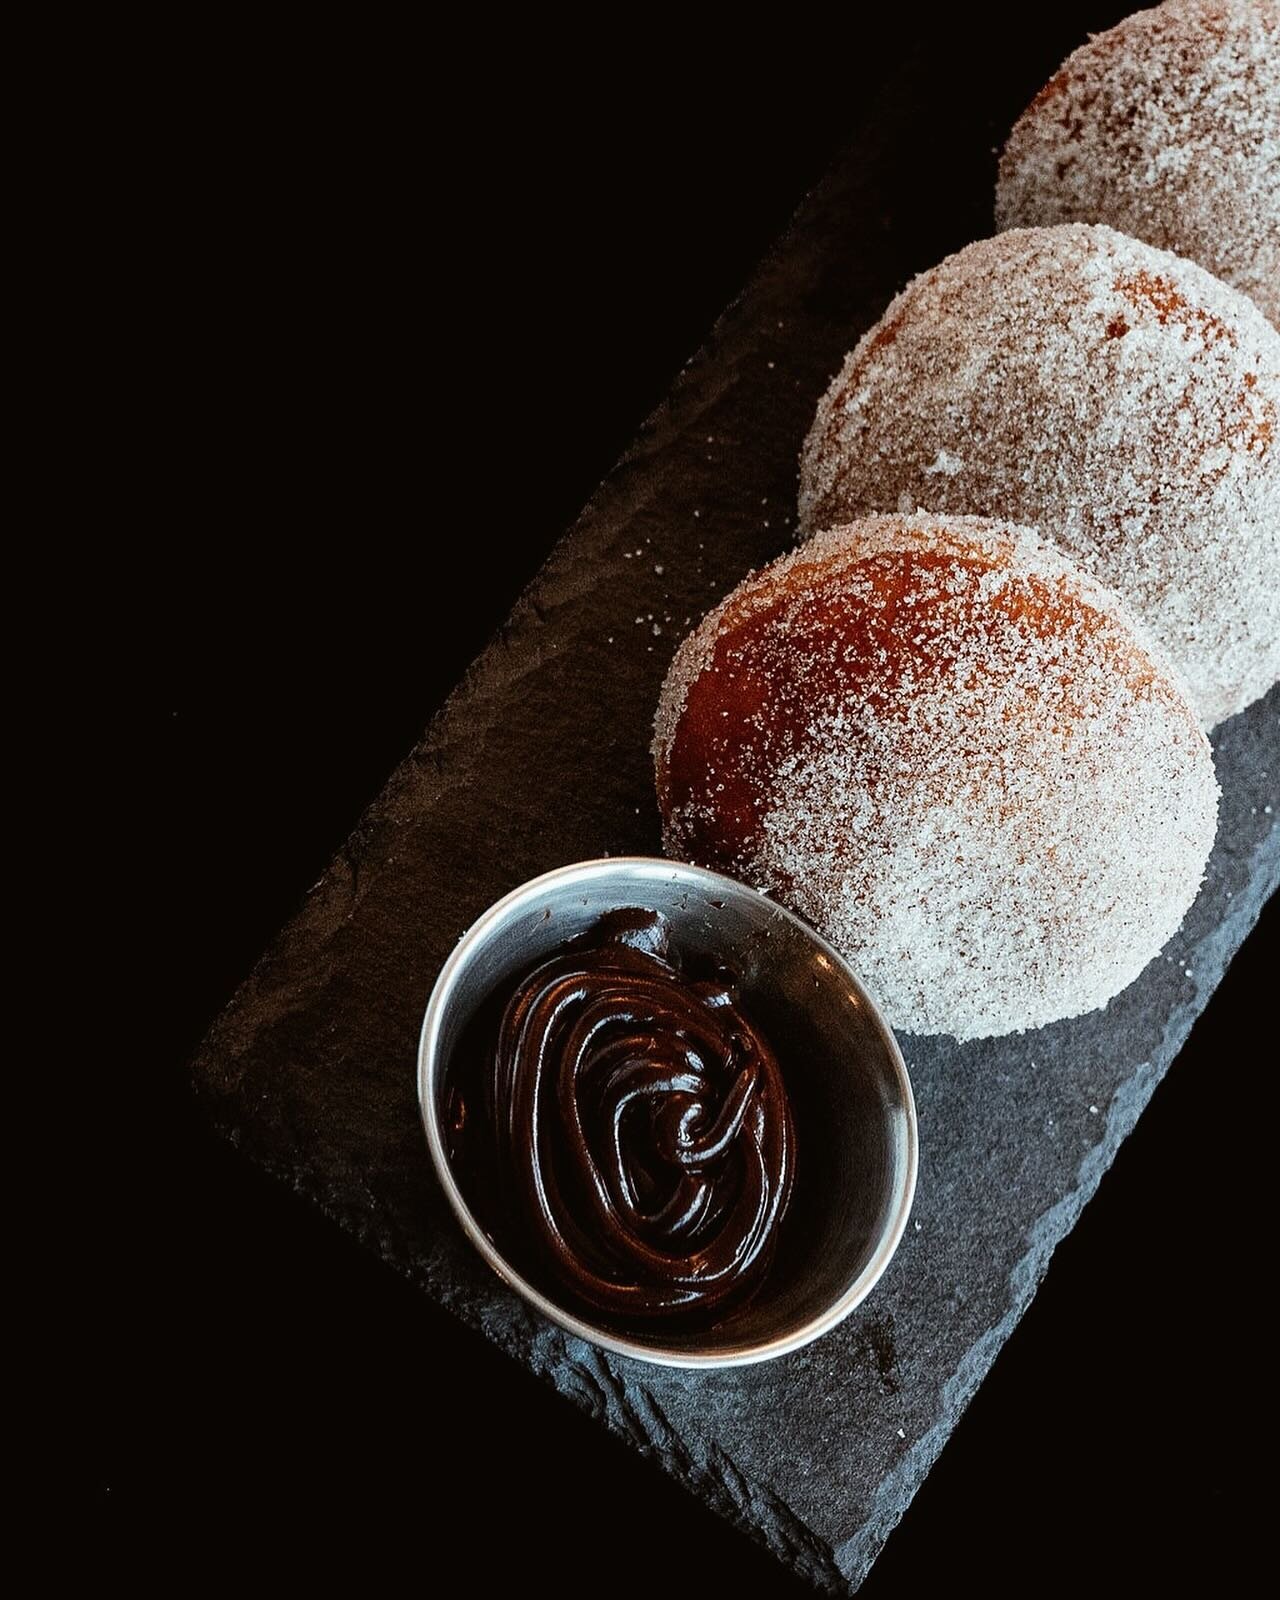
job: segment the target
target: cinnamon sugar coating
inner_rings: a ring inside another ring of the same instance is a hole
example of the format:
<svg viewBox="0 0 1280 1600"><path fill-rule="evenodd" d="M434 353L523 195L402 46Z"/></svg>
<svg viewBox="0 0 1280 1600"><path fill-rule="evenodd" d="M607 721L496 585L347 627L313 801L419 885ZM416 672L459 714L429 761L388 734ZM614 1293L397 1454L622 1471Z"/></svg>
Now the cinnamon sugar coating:
<svg viewBox="0 0 1280 1600"><path fill-rule="evenodd" d="M1171 0L1135 14L1076 49L1018 120L1002 154L996 198L997 227L1009 228L1077 221L1106 223L1127 234L1190 258L1252 297L1274 324L1280 325L1280 0Z"/></svg>
<svg viewBox="0 0 1280 1600"><path fill-rule="evenodd" d="M1189 262L1100 226L1073 225L1012 231L972 244L914 280L859 343L821 401L801 461L800 526L806 532L873 511L924 509L998 517L1037 528L1122 597L1183 672L1203 722L1210 728L1266 691L1280 675L1280 335L1249 300Z"/></svg>
<svg viewBox="0 0 1280 1600"><path fill-rule="evenodd" d="M1131 981L1176 930L1199 885L1215 829L1217 789L1209 746L1173 669L1143 640L1119 601L1028 530L970 517L880 516L829 531L746 580L682 643L662 690L653 745L667 853L734 873L800 910L842 951L900 1030L970 1038L1025 1029L1097 1008Z"/></svg>

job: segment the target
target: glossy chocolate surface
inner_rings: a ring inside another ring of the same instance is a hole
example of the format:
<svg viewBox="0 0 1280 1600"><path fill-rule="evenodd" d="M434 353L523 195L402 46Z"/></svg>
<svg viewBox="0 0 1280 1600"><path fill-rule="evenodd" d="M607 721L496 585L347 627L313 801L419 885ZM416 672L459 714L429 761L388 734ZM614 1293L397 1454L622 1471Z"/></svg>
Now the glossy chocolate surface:
<svg viewBox="0 0 1280 1600"><path fill-rule="evenodd" d="M510 994L496 994L462 1037L445 1076L445 1114L452 1162L473 1210L498 1247L552 1295L620 1328L707 1324L757 1293L773 1260L793 1184L796 1154L794 1121L777 1056L746 1012L729 973L686 970L657 911L624 909L602 918L594 931L528 971Z"/></svg>

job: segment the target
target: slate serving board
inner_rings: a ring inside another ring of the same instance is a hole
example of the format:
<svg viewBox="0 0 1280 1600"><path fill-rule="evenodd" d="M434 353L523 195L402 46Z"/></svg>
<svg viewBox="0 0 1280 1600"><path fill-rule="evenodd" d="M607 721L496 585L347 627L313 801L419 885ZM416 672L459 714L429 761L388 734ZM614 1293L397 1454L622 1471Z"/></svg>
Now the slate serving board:
<svg viewBox="0 0 1280 1600"><path fill-rule="evenodd" d="M670 655L688 625L741 576L790 543L798 448L827 377L907 276L989 229L994 144L1052 62L1028 61L1026 81L957 82L942 53L924 44L865 111L856 138L566 537L510 617L215 1026L194 1064L196 1090L217 1125L255 1161L295 1187L441 1301L825 1589L856 1589L1035 1290L1055 1245L1072 1226L1280 877L1280 697L1276 692L1224 727L1215 742L1224 796L1217 844L1203 891L1176 940L1107 1011L1004 1042L903 1041L920 1111L921 1165L913 1224L885 1278L862 1310L818 1344L767 1366L692 1375L610 1358L526 1313L463 1241L430 1174L415 1101L414 1056L421 1015L435 975L456 938L487 904L526 877L575 858L659 848L648 747L651 714Z"/></svg>

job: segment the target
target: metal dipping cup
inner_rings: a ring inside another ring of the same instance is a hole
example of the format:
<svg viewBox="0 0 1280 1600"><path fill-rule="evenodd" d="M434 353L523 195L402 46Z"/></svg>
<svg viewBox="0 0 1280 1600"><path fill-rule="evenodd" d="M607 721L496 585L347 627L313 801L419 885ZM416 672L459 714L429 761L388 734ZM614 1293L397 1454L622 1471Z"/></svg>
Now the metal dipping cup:
<svg viewBox="0 0 1280 1600"><path fill-rule="evenodd" d="M867 1297L889 1263L907 1224L917 1175L917 1122L912 1092L901 1051L875 1005L838 953L800 918L753 888L711 871L656 858L619 856L569 865L533 879L496 902L464 935L442 968L426 1009L418 1055L418 1091L428 1145L437 1176L466 1236L498 1275L531 1306L570 1333L636 1360L692 1368L761 1362L793 1351L831 1330ZM656 1324L651 1332L622 1334L596 1325L523 1277L500 1253L468 1206L449 1163L441 1117L444 1071L466 1023L481 1003L592 927L603 914L626 906L656 910L668 919L673 948L690 958L715 958L737 977L745 1008L779 1055L796 1121L796 1184L783 1225L786 1244L754 1298L712 1328L688 1334Z"/></svg>

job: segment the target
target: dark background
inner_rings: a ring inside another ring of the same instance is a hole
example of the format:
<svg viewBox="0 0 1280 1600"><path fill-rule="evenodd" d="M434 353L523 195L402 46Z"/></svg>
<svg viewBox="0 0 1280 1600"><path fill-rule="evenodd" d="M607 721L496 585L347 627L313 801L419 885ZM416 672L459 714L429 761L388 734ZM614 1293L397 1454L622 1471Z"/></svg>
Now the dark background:
<svg viewBox="0 0 1280 1600"><path fill-rule="evenodd" d="M430 1588L433 1558L452 1553L494 1586L554 1578L563 1594L752 1582L768 1593L802 1592L750 1544L205 1133L186 1102L186 1062L204 1030L337 846L854 126L859 103L909 47L951 51L960 94L1000 80L1003 22L979 8L941 25L924 13L844 23L827 39L817 18L773 19L767 37L709 41L648 25L577 60L554 34L496 22L485 39L272 41L180 116L180 154L141 175L162 245L143 290L150 374L147 500L165 555L121 550L116 565L131 594L116 641L135 664L159 772L145 802L144 860L154 887L135 964L159 975L146 1036L148 1116L122 1128L85 1226L103 1327L88 1364L84 1459L103 1533L136 1569L162 1532L209 1566L378 1581L408 1562ZM1248 1069L1274 964L1275 908L1248 942L864 1588L872 1597L948 1580L999 1595L1133 1581L1178 1590L1247 1571L1261 1548L1245 1460L1264 1408L1258 1234L1269 1215L1249 1141L1231 1126L1232 1078ZM1083 4L1023 18L1010 106L1025 101L1068 49L1123 9Z"/></svg>

